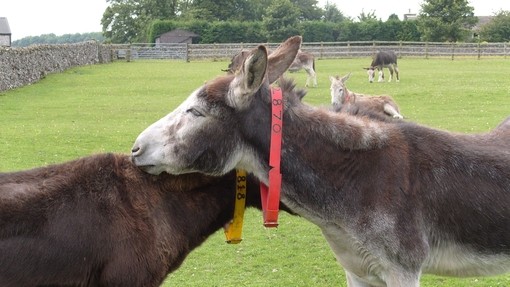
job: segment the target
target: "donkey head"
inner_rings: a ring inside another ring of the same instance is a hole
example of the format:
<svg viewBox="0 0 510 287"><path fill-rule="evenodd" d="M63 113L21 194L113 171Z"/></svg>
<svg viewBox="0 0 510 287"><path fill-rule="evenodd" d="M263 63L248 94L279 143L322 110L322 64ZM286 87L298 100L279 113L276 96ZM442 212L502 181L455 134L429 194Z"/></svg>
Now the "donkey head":
<svg viewBox="0 0 510 287"><path fill-rule="evenodd" d="M373 83L375 78L375 73L376 67L372 66L371 66L367 68L363 68L363 69L367 70L368 78L369 83ZM379 77L382 77L382 71L379 71Z"/></svg>
<svg viewBox="0 0 510 287"><path fill-rule="evenodd" d="M245 59L247 58L251 51L249 50L242 50L242 51L233 56L229 65L227 69L223 70L222 71L232 74L236 72L241 67L244 62Z"/></svg>
<svg viewBox="0 0 510 287"><path fill-rule="evenodd" d="M172 174L179 174L193 172L199 172L215 175L224 174L237 167L252 170L255 164L253 148L245 142L246 135L239 127L243 124L243 113L254 113L250 107L254 101L265 100L270 103L264 96L269 94L269 85L276 80L286 71L293 61L301 44L301 37L295 36L282 43L268 58L267 47L260 46L249 53L238 72L232 75L222 76L208 82L196 90L179 106L169 114L151 125L138 136L132 149L132 159L135 164L151 174L158 174L165 171ZM268 121L270 116L268 111Z"/></svg>
<svg viewBox="0 0 510 287"><path fill-rule="evenodd" d="M329 77L331 84L330 89L331 99L332 105L338 107L338 108L345 104L349 101L349 92L346 87L345 83L348 78L350 77L351 73L347 74L341 78L338 76L335 77L331 76Z"/></svg>

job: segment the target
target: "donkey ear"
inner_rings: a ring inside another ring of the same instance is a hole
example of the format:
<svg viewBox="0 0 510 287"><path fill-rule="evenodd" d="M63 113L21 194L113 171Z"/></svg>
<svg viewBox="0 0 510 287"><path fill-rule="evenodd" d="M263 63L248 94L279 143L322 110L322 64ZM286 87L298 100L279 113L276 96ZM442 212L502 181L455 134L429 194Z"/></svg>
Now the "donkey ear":
<svg viewBox="0 0 510 287"><path fill-rule="evenodd" d="M351 74L352 73L348 73L348 74L344 76L340 79L342 83L346 83L344 82L347 81L349 78Z"/></svg>
<svg viewBox="0 0 510 287"><path fill-rule="evenodd" d="M284 42L274 51L269 55L269 60L268 77L269 83L273 83L290 67L296 56L300 48L302 40L302 36L295 36L288 39Z"/></svg>
<svg viewBox="0 0 510 287"><path fill-rule="evenodd" d="M335 82L337 78L333 77L334 76L329 76L329 79L331 83Z"/></svg>
<svg viewBox="0 0 510 287"><path fill-rule="evenodd" d="M245 59L241 69L236 75L229 88L228 100L228 104L233 107L239 108L241 109L247 107L251 100L251 96L256 93L264 82L267 69L268 60L267 55L267 50L264 46L260 46L251 52Z"/></svg>

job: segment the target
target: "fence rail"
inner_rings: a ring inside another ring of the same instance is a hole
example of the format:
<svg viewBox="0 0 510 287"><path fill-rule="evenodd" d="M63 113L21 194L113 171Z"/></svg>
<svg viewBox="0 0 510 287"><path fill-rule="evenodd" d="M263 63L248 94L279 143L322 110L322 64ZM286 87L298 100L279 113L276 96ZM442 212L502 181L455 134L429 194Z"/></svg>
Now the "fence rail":
<svg viewBox="0 0 510 287"><path fill-rule="evenodd" d="M441 57L468 57L477 58L497 56L507 58L510 54L509 43L450 43L426 42L370 41L352 41L348 42L308 42L302 44L302 50L312 53L315 57L323 59L332 58L346 58L369 57L378 50L394 50L399 57L420 57L424 58ZM210 59L229 59L243 49L255 48L259 43L202 44L149 44L139 43L141 44L118 45L117 54L119 58L134 59L179 59L187 61ZM270 49L275 49L279 43L263 43Z"/></svg>

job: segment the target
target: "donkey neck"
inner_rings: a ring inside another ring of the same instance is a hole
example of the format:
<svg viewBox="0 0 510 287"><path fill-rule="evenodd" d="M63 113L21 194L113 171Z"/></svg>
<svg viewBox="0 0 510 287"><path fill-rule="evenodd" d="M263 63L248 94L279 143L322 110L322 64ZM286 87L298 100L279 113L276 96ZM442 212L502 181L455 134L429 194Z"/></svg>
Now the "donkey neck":
<svg viewBox="0 0 510 287"><path fill-rule="evenodd" d="M325 145L333 145L340 150L367 150L379 148L387 144L388 138L388 132L391 130L389 125L381 122L373 121L364 117L357 117L342 113L335 113L322 109L303 105L291 109L285 113L284 124L284 145L293 143L294 138L303 136L320 138Z"/></svg>

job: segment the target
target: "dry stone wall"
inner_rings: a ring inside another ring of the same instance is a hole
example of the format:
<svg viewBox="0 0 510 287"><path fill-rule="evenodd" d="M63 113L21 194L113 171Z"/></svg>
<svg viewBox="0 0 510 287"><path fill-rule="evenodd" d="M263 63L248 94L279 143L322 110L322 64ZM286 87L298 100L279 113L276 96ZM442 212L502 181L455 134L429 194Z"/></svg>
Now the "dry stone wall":
<svg viewBox="0 0 510 287"><path fill-rule="evenodd" d="M116 56L110 45L105 45L92 41L73 44L49 45L36 45L20 48L4 47L0 47L0 92L11 89L34 83L45 77L47 74L61 72L67 69L77 66L111 62Z"/></svg>

